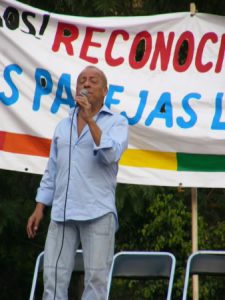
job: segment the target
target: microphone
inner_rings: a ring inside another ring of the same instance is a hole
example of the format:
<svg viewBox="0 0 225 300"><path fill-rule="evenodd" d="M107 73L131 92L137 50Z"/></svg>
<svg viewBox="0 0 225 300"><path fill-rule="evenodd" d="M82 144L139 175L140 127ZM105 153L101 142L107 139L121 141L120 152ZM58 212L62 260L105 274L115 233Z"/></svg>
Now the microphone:
<svg viewBox="0 0 225 300"><path fill-rule="evenodd" d="M88 96L88 90L83 88L83 89L80 90L79 95L80 96ZM75 105L75 109L78 105L78 104L76 101Z"/></svg>
<svg viewBox="0 0 225 300"><path fill-rule="evenodd" d="M88 96L88 90L86 89L81 89L80 94L79 92L79 96Z"/></svg>

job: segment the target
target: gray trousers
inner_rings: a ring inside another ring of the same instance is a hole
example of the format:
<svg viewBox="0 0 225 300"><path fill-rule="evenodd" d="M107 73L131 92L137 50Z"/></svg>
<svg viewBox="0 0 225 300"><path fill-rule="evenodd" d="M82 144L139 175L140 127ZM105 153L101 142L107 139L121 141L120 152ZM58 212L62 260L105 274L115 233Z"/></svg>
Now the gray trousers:
<svg viewBox="0 0 225 300"><path fill-rule="evenodd" d="M43 277L44 281L44 287L43 300L53 300L54 298L55 283L56 283L56 295L55 300L68 300L68 289L75 260L75 253L81 241L83 251L85 272L84 287L84 291L82 296L82 300L106 300L107 290L108 276L114 253L115 235L115 219L113 214L109 213L103 217L88 221L67 221L65 224L64 238L62 251L58 262L57 271L57 282L55 282L55 272L56 263L62 243L63 223L51 221L49 227L45 245L44 262L44 273Z"/></svg>

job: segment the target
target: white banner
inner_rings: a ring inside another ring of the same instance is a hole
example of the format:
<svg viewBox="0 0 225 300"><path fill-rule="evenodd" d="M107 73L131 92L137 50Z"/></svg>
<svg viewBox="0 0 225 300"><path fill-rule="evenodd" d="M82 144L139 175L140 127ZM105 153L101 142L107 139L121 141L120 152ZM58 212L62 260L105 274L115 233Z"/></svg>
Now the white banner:
<svg viewBox="0 0 225 300"><path fill-rule="evenodd" d="M113 17L95 18L79 17L51 14L14 1L1 0L0 7L0 168L42 174L48 158L50 144L54 129L59 120L66 116L74 101L76 79L80 71L86 66L92 64L102 69L108 77L109 89L105 102L109 108L126 116L130 124L129 147L121 159L118 177L118 182L154 185L203 187L225 187L225 114L224 110L225 68L225 17L199 13L191 17L189 12L139 17Z"/></svg>

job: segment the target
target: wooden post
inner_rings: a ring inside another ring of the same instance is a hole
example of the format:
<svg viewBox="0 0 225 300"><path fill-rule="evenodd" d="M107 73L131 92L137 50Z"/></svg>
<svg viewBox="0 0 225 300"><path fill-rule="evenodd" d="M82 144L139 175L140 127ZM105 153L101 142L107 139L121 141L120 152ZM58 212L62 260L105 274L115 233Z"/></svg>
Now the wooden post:
<svg viewBox="0 0 225 300"><path fill-rule="evenodd" d="M192 252L196 252L198 249L198 209L197 192L197 188L191 188L192 207ZM198 275L194 275L192 278L193 298L193 300L198 300L199 298L199 286Z"/></svg>
<svg viewBox="0 0 225 300"><path fill-rule="evenodd" d="M190 2L190 15L193 16L197 13L197 10L196 5L193 1L191 4Z"/></svg>

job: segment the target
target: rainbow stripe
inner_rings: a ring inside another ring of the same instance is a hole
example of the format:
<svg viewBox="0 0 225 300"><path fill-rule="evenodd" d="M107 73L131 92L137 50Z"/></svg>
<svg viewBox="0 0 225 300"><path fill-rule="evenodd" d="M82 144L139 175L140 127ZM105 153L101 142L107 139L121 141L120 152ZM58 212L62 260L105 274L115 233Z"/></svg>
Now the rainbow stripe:
<svg viewBox="0 0 225 300"><path fill-rule="evenodd" d="M0 131L0 151L2 151L20 154L21 154L44 157L48 157L49 155L51 141L50 139L42 138L24 134L20 134L8 132Z"/></svg>
<svg viewBox="0 0 225 300"><path fill-rule="evenodd" d="M121 159L120 164L126 166L140 167L161 169L166 170L182 171L205 172L225 172L225 155L200 154L182 153L178 153L164 152L144 150L128 149L124 154Z"/></svg>
<svg viewBox="0 0 225 300"><path fill-rule="evenodd" d="M127 149L120 160L120 165L125 166L143 168L150 168L166 170L177 171L211 172L225 172L225 155L200 154L182 153L176 153L155 151L134 149ZM49 155L51 140L45 138L35 137L30 135L13 133L0 131L0 151L8 152L27 155L44 157L48 157Z"/></svg>

